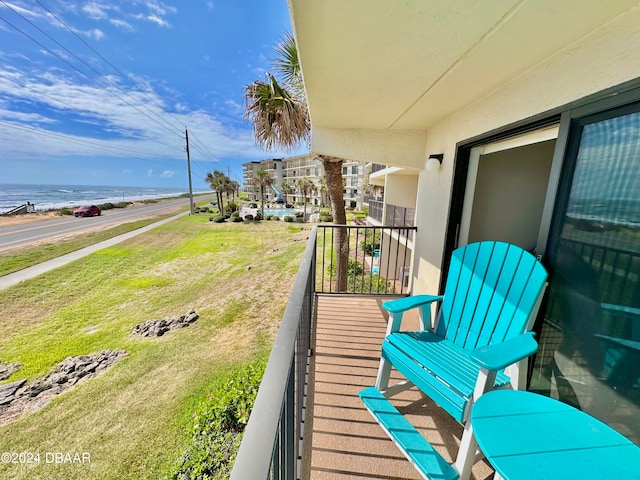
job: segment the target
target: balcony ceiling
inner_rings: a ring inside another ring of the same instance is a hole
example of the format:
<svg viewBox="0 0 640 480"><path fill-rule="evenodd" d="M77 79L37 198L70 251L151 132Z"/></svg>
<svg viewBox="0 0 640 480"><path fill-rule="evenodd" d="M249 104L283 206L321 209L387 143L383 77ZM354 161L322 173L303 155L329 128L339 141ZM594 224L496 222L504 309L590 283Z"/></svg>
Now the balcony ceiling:
<svg viewBox="0 0 640 480"><path fill-rule="evenodd" d="M289 0L312 120L313 128L352 129L422 129L501 87L510 80L532 68L541 65L599 27L639 4L638 0L487 0Z"/></svg>

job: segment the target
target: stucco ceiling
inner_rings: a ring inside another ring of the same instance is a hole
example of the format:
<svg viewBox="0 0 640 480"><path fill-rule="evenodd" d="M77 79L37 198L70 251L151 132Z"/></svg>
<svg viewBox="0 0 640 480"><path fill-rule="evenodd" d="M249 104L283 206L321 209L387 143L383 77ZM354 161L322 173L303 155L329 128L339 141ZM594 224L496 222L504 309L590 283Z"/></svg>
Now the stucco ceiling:
<svg viewBox="0 0 640 480"><path fill-rule="evenodd" d="M639 0L493 0L489 1L467 0L288 0L300 56L311 115L314 128L397 129L421 129L503 86L517 76L563 53L572 44L638 4Z"/></svg>

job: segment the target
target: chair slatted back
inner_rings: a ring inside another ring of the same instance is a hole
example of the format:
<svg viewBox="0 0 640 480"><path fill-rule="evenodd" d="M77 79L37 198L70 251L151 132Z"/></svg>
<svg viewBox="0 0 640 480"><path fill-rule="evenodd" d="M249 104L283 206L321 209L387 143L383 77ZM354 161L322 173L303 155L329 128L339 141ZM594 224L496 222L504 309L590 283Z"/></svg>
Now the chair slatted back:
<svg viewBox="0 0 640 480"><path fill-rule="evenodd" d="M487 241L467 245L457 249L453 252L436 332L440 336L468 349L499 343L524 331L526 325L547 278L547 274L543 266L529 253L517 246L501 242Z"/></svg>

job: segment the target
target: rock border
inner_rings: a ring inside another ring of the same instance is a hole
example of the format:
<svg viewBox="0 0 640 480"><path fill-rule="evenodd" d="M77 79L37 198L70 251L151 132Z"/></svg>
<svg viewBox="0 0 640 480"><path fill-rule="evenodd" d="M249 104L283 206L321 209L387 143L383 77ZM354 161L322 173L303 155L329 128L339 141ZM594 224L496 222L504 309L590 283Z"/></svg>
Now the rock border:
<svg viewBox="0 0 640 480"><path fill-rule="evenodd" d="M0 427L16 419L24 413L38 411L51 401L55 396L68 390L81 381L97 376L105 371L118 361L128 355L127 351L119 350L106 350L97 354L67 357L49 374L30 383L25 379L18 380L4 385L0 385Z"/></svg>
<svg viewBox="0 0 640 480"><path fill-rule="evenodd" d="M138 324L133 327L132 334L145 337L158 337L162 336L167 332L174 329L187 327L199 319L199 315L194 310L190 310L187 314L172 318L158 319L148 320L143 323Z"/></svg>

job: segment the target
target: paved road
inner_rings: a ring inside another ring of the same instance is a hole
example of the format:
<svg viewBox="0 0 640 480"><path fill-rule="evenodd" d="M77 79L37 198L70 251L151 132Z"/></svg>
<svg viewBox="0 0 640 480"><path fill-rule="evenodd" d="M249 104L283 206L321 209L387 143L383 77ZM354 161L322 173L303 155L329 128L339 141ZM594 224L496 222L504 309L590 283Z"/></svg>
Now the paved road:
<svg viewBox="0 0 640 480"><path fill-rule="evenodd" d="M70 253L16 272L6 275L0 277L0 290L4 289L49 271L86 256L96 251L112 246L141 234L163 224L168 223L184 215L188 215L188 211L186 210L171 217L159 221L133 231L122 234Z"/></svg>
<svg viewBox="0 0 640 480"><path fill-rule="evenodd" d="M108 228L121 224L159 215L173 213L188 209L188 198L165 200L153 204L135 205L122 209L105 210L101 216L81 218L69 217L64 217L12 226L0 227L0 249L25 245L30 243L51 240L57 237L93 230ZM207 200L212 196L197 196L198 201Z"/></svg>

